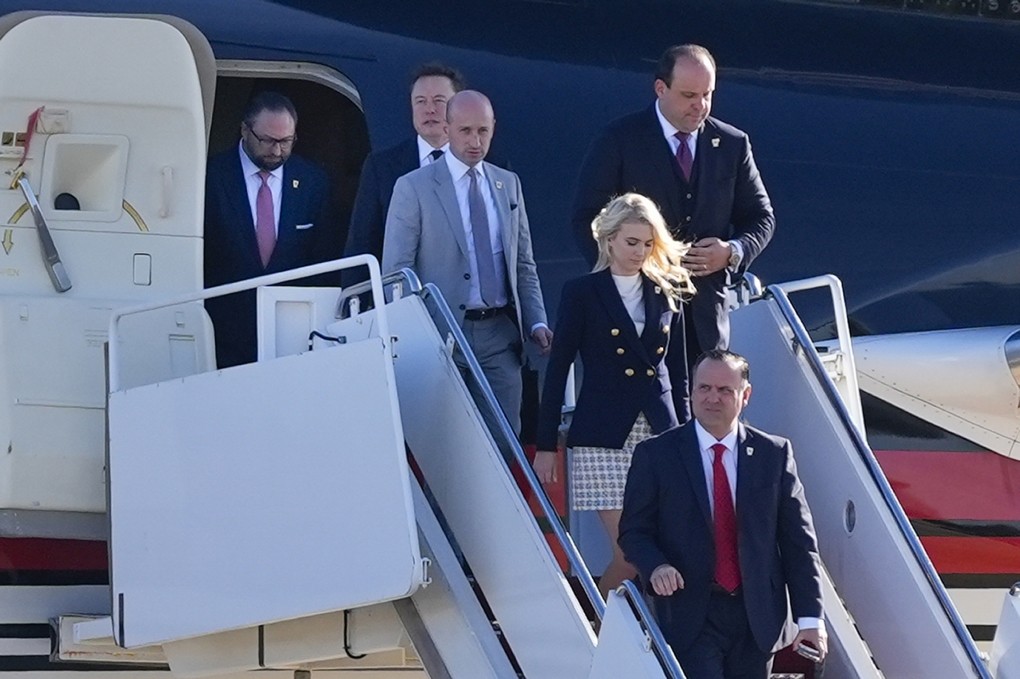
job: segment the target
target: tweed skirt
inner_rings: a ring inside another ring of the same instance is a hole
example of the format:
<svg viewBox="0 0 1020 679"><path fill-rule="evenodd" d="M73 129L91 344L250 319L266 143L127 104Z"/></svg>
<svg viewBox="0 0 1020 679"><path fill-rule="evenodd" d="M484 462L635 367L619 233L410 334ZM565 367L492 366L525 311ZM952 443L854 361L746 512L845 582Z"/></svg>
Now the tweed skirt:
<svg viewBox="0 0 1020 679"><path fill-rule="evenodd" d="M571 474L569 483L572 508L577 511L622 509L624 490L634 448L642 441L650 437L654 433L642 412L637 418L622 448L618 449L598 447L580 446L572 448Z"/></svg>

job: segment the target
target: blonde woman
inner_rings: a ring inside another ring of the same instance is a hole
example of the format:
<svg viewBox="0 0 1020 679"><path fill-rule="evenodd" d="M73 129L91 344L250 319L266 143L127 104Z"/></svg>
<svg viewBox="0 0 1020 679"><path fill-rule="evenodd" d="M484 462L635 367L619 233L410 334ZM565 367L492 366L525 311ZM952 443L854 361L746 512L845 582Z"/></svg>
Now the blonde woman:
<svg viewBox="0 0 1020 679"><path fill-rule="evenodd" d="M687 363L681 301L695 292L688 271L680 264L687 247L673 240L655 204L645 196L629 193L611 200L593 221L592 231L600 252L592 273L567 282L563 287L552 350L546 374L540 410L535 471L542 483L556 481L556 440L567 374L575 357L580 356L584 368L582 385L566 443L574 450L569 487L574 510L597 510L613 544L613 559L599 582L603 596L636 573L616 544L625 483L633 449L643 439L689 420Z"/></svg>

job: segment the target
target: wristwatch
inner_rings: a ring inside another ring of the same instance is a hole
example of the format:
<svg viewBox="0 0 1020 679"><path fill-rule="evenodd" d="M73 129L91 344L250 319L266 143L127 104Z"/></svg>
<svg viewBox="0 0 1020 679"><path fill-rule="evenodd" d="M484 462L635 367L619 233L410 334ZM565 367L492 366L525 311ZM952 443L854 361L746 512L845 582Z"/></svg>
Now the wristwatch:
<svg viewBox="0 0 1020 679"><path fill-rule="evenodd" d="M728 268L735 270L737 269L740 263L741 259L739 251L735 244L732 242L728 242L728 246L730 250L730 255L728 261Z"/></svg>

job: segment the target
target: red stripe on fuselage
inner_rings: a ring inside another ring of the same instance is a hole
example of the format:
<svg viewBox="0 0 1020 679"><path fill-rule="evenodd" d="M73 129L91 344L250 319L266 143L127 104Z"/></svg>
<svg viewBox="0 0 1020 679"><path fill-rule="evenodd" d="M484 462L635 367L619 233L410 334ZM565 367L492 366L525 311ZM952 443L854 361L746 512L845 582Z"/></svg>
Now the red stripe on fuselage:
<svg viewBox="0 0 1020 679"><path fill-rule="evenodd" d="M107 546L105 542L93 541L48 539L36 538L0 538L0 570L49 571L102 571L107 569Z"/></svg>
<svg viewBox="0 0 1020 679"><path fill-rule="evenodd" d="M896 495L910 519L958 519L1020 521L1020 462L990 451L946 452L889 450L874 452Z"/></svg>
<svg viewBox="0 0 1020 679"><path fill-rule="evenodd" d="M936 569L939 573L967 574L1020 573L1020 538L954 537L933 536L920 538L925 550Z"/></svg>

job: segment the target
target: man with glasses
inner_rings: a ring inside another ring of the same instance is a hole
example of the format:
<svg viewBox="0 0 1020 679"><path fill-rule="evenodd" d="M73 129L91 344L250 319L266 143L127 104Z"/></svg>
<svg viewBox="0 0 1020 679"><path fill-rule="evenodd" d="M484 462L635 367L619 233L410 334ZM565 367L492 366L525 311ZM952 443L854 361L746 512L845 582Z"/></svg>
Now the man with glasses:
<svg viewBox="0 0 1020 679"><path fill-rule="evenodd" d="M210 159L207 171L205 229L205 286L211 287L296 268L338 257L326 244L331 242L329 230L337 227L327 219L328 179L322 169L292 153L296 140L297 113L290 99L278 93L266 91L255 95L246 107L241 125L239 145ZM207 301L206 306L215 326L217 365L221 368L256 361L256 319L255 294L253 290Z"/></svg>

